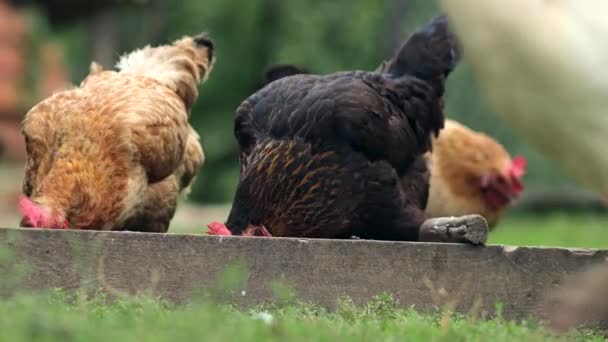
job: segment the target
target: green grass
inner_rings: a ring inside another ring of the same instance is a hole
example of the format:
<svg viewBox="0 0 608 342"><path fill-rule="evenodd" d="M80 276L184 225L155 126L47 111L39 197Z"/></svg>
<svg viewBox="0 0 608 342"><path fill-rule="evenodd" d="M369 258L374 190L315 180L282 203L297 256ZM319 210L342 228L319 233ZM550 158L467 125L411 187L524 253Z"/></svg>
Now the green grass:
<svg viewBox="0 0 608 342"><path fill-rule="evenodd" d="M238 310L230 306L215 304L208 295L187 305L173 306L157 300L143 297L125 298L110 302L99 296L90 299L83 296L68 297L64 294L54 292L42 294L22 294L0 301L0 341L196 341L290 341L338 341L342 340L367 341L604 341L603 337L588 331L575 331L565 335L555 335L532 321L507 321L500 317L488 319L478 313L466 316L451 314L445 309L435 314L420 314L412 309L400 309L396 302L386 296L378 298L365 306L358 307L344 300L336 311L330 312L308 305L297 303L247 310ZM490 242L499 244L606 248L608 244L608 216L578 215L508 216L491 235ZM195 229L183 228L179 232L202 232L199 226ZM0 294L3 282L9 285L6 278L0 278ZM239 281L227 277L229 283ZM217 288L232 288L229 284Z"/></svg>
<svg viewBox="0 0 608 342"><path fill-rule="evenodd" d="M200 302L184 306L173 307L151 299L122 299L109 304L101 296L90 300L83 297L68 299L65 295L55 294L19 296L0 302L0 341L24 341L239 341L426 341L602 341L601 337L590 332L575 332L557 337L529 321L511 322L499 318L491 320L477 319L454 315L421 315L410 309L398 309L396 303L387 296L378 298L365 306L357 307L346 301L333 313L307 305L286 305L280 308L261 308L243 311L229 307Z"/></svg>
<svg viewBox="0 0 608 342"><path fill-rule="evenodd" d="M516 215L505 218L490 235L489 243L496 244L535 246L574 247L585 248L608 248L608 215L588 214L578 214L574 215L562 214L542 215L544 216Z"/></svg>

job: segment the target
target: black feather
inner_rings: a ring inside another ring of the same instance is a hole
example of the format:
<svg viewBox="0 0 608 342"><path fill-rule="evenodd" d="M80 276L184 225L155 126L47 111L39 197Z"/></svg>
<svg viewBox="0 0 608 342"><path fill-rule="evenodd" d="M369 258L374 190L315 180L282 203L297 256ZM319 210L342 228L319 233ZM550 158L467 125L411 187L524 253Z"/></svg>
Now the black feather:
<svg viewBox="0 0 608 342"><path fill-rule="evenodd" d="M308 71L302 67L291 64L276 64L267 68L264 73L263 82L263 86L264 86L276 80L286 77L299 74L308 74Z"/></svg>
<svg viewBox="0 0 608 342"><path fill-rule="evenodd" d="M460 60L461 54L459 46L455 35L449 28L447 17L444 14L433 19L416 31L400 48L395 55L388 63L384 63L379 69L380 72L387 73L395 77L400 77L404 75L409 75L414 76L423 80L433 82L439 76L447 77L448 74L453 71Z"/></svg>
<svg viewBox="0 0 608 342"><path fill-rule="evenodd" d="M240 233L249 225L264 225L272 235L320 237L331 238L354 235L362 237L416 240L419 225L425 220L424 210L428 195L428 172L423 156L431 147L431 138L444 126L443 93L445 78L456 64L459 56L454 37L448 29L444 16L433 20L419 30L407 41L394 58L376 71L349 71L320 76L307 74L300 67L281 65L270 69L266 74L266 85L243 102L236 111L235 134L240 147L241 175L233 206L227 224L233 233Z"/></svg>

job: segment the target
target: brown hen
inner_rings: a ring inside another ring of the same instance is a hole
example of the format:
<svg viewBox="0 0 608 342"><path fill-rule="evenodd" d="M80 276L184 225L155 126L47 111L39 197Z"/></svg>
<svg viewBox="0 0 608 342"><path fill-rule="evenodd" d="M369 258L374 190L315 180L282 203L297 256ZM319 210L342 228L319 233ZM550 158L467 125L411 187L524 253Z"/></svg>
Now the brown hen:
<svg viewBox="0 0 608 342"><path fill-rule="evenodd" d="M463 125L453 120L446 120L445 126L438 137L433 142L433 150L427 155L431 175L429 199L426 211L430 217L455 216L471 214L479 214L485 217L488 222L490 228L494 228L506 210L519 196L523 189L522 178L525 172L526 160L520 156L512 158L502 145L488 135L474 131Z"/></svg>
<svg viewBox="0 0 608 342"><path fill-rule="evenodd" d="M202 34L193 38L185 37L169 45L143 48L121 58L117 65L118 71L106 71L93 62L89 76L78 87L60 92L44 100L30 110L23 122L22 131L26 141L27 158L23 190L25 197L21 198L22 226L33 227L166 232L176 209L178 195L188 188L203 162L204 156L197 134L188 123L189 113L198 96L197 85L206 79L214 63L213 43Z"/></svg>

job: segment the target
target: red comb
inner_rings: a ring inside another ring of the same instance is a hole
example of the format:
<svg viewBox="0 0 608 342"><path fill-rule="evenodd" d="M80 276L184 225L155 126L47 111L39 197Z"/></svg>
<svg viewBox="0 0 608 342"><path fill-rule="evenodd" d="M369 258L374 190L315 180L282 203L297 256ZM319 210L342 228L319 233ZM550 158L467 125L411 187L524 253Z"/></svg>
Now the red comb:
<svg viewBox="0 0 608 342"><path fill-rule="evenodd" d="M22 216L27 220L30 225L34 227L38 227L42 225L44 221L46 214L42 208L34 204L27 196L21 195L19 198L19 210Z"/></svg>
<svg viewBox="0 0 608 342"><path fill-rule="evenodd" d="M29 198L27 196L21 195L19 198L19 210L22 216L31 227L43 228L68 229L68 224L67 220L57 217L49 219L49 211L45 208L36 204Z"/></svg>
<svg viewBox="0 0 608 342"><path fill-rule="evenodd" d="M210 235L232 235L232 233L228 229L225 224L216 221L211 223L207 225L208 229L207 234Z"/></svg>
<svg viewBox="0 0 608 342"><path fill-rule="evenodd" d="M527 160L522 156L515 156L512 160L511 167L511 174L517 178L520 178L525 174L527 165Z"/></svg>

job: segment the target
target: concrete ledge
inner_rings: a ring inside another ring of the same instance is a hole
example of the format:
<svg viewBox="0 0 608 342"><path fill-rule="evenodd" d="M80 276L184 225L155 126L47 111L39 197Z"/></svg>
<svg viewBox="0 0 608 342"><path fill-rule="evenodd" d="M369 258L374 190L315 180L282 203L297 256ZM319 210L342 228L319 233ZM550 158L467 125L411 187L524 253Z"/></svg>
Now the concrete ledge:
<svg viewBox="0 0 608 342"><path fill-rule="evenodd" d="M109 291L125 291L129 293L151 290L156 294L175 302L186 302L199 288L212 285L226 266L241 261L250 270L248 280L241 290L238 302L247 305L272 300L271 283L278 280L290 285L300 299L330 307L334 306L338 297L345 295L360 303L368 300L374 295L387 291L393 294L405 305L413 304L420 310L430 310L454 300L458 311L468 313L475 304L491 313L495 301L503 303L503 315L509 318L523 318L531 314L543 319L540 301L547 292L562 281L563 277L593 264L605 262L608 256L607 250L593 250L494 246L478 247L465 245L350 240L318 240L267 238L212 237L193 235L151 234L124 232L65 231L32 229L0 229L0 250L13 247L18 263L27 263L30 271L23 284L26 289L54 288L75 289L85 286L100 287ZM14 265L0 264L0 274L7 275Z"/></svg>

